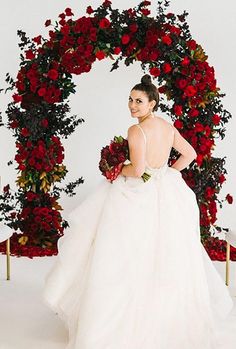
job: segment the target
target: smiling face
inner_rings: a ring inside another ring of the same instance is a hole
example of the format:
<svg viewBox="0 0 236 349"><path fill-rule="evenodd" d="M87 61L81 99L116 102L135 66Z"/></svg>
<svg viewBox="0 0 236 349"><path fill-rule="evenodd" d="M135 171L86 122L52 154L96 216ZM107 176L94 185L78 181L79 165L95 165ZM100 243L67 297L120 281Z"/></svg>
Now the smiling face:
<svg viewBox="0 0 236 349"><path fill-rule="evenodd" d="M140 118L146 115L152 111L154 106L156 102L153 100L154 101L149 101L147 94L143 91L135 90L131 90L129 98L128 106L130 110L132 118L133 117L135 117Z"/></svg>

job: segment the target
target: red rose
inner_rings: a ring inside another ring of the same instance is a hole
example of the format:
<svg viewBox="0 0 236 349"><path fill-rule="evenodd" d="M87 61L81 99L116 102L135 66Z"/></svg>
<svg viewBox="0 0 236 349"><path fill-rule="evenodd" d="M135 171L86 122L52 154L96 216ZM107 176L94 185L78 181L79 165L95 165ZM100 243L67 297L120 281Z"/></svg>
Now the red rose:
<svg viewBox="0 0 236 349"><path fill-rule="evenodd" d="M221 174L219 177L219 183L222 184L226 179L224 175L225 174Z"/></svg>
<svg viewBox="0 0 236 349"><path fill-rule="evenodd" d="M156 67L152 67L149 71L151 75L154 75L152 76L156 77L160 75L160 69Z"/></svg>
<svg viewBox="0 0 236 349"><path fill-rule="evenodd" d="M105 0L103 3L104 8L105 7L109 7L111 5L111 1L107 0Z"/></svg>
<svg viewBox="0 0 236 349"><path fill-rule="evenodd" d="M49 70L47 75L50 79L55 80L57 79L59 74L58 75L58 71L54 69L51 69Z"/></svg>
<svg viewBox="0 0 236 349"><path fill-rule="evenodd" d="M171 46L172 41L171 37L167 35L163 35L165 36L161 36L163 37L161 38L163 43L169 46L170 44Z"/></svg>
<svg viewBox="0 0 236 349"><path fill-rule="evenodd" d="M4 193L8 193L10 189L9 183L8 185L7 185L3 187L3 191Z"/></svg>
<svg viewBox="0 0 236 349"><path fill-rule="evenodd" d="M200 167L202 165L203 159L203 155L202 154L198 154L196 160L197 165Z"/></svg>
<svg viewBox="0 0 236 349"><path fill-rule="evenodd" d="M197 90L196 89L194 86L190 85L185 89L185 95L186 93L187 97L194 97L192 96L196 95Z"/></svg>
<svg viewBox="0 0 236 349"><path fill-rule="evenodd" d="M197 117L199 114L199 110L198 110L194 108L190 110L188 114L190 117Z"/></svg>
<svg viewBox="0 0 236 349"><path fill-rule="evenodd" d="M65 11L66 16L73 16L74 14L72 12L71 8L66 8Z"/></svg>
<svg viewBox="0 0 236 349"><path fill-rule="evenodd" d="M21 133L22 136L24 137L28 137L29 135L30 134L28 129L26 128L22 128Z"/></svg>
<svg viewBox="0 0 236 349"><path fill-rule="evenodd" d="M104 51L100 50L96 52L96 57L99 59L97 60L101 60L105 58L105 54Z"/></svg>
<svg viewBox="0 0 236 349"><path fill-rule="evenodd" d="M148 9L141 9L141 13L145 16L148 16L150 14L150 10Z"/></svg>
<svg viewBox="0 0 236 349"><path fill-rule="evenodd" d="M118 55L121 51L121 48L119 47L115 47L114 50L114 54Z"/></svg>
<svg viewBox="0 0 236 349"><path fill-rule="evenodd" d="M45 25L47 27L51 25L51 20L49 19L50 20L46 20Z"/></svg>
<svg viewBox="0 0 236 349"><path fill-rule="evenodd" d="M174 123L174 126L178 129L182 129L183 127L183 122L177 119Z"/></svg>
<svg viewBox="0 0 236 349"><path fill-rule="evenodd" d="M41 123L42 127L47 128L48 126L48 120L46 118L42 120Z"/></svg>
<svg viewBox="0 0 236 349"><path fill-rule="evenodd" d="M151 5L151 1L148 1L146 0L142 2L142 6L147 6Z"/></svg>
<svg viewBox="0 0 236 349"><path fill-rule="evenodd" d="M17 120L13 120L13 121L9 123L9 126L14 129L18 127L19 125Z"/></svg>
<svg viewBox="0 0 236 349"><path fill-rule="evenodd" d="M103 29L105 29L109 27L110 25L110 21L106 18L102 18L99 23L99 27Z"/></svg>
<svg viewBox="0 0 236 349"><path fill-rule="evenodd" d="M46 93L46 88L40 88L38 91L38 95L41 97L45 95Z"/></svg>
<svg viewBox="0 0 236 349"><path fill-rule="evenodd" d="M89 14L89 15L93 13L94 11L91 6L88 6L86 10L87 14Z"/></svg>
<svg viewBox="0 0 236 349"><path fill-rule="evenodd" d="M158 51L154 51L152 52L151 52L149 56L151 61L156 61L157 60L159 56L159 52Z"/></svg>
<svg viewBox="0 0 236 349"><path fill-rule="evenodd" d="M30 201L30 202L34 200L35 196L36 197L38 196L33 192L27 192L26 196L28 201Z"/></svg>
<svg viewBox="0 0 236 349"><path fill-rule="evenodd" d="M181 32L181 29L174 26L170 26L169 31L170 29L170 32L175 34L179 36Z"/></svg>
<svg viewBox="0 0 236 349"><path fill-rule="evenodd" d="M212 116L212 121L214 125L219 125L221 119L219 115L215 114Z"/></svg>
<svg viewBox="0 0 236 349"><path fill-rule="evenodd" d="M189 49L191 50L195 50L197 46L197 45L195 40L190 40L186 42Z"/></svg>
<svg viewBox="0 0 236 349"><path fill-rule="evenodd" d="M190 61L190 60L186 55L182 61L181 60L181 65L184 66L185 66L189 65Z"/></svg>
<svg viewBox="0 0 236 349"><path fill-rule="evenodd" d="M204 130L204 126L200 123L197 122L195 125L194 130L197 132L202 132Z"/></svg>
<svg viewBox="0 0 236 349"><path fill-rule="evenodd" d="M32 50L27 50L26 52L25 50L26 58L27 59L29 59L30 60L35 58L35 55Z"/></svg>
<svg viewBox="0 0 236 349"><path fill-rule="evenodd" d="M26 168L27 167L23 164L20 164L18 167L19 170L24 171Z"/></svg>
<svg viewBox="0 0 236 349"><path fill-rule="evenodd" d="M12 96L15 103L21 102L22 100L22 96L18 94L15 94Z"/></svg>
<svg viewBox="0 0 236 349"><path fill-rule="evenodd" d="M138 27L137 23L133 23L129 25L129 28L132 33L133 33L137 32L138 28Z"/></svg>
<svg viewBox="0 0 236 349"><path fill-rule="evenodd" d="M183 114L182 106L180 105L174 105L174 109L173 107L175 115L180 116Z"/></svg>
<svg viewBox="0 0 236 349"><path fill-rule="evenodd" d="M164 73L168 73L171 72L172 68L170 64L168 63L164 63L162 67L162 68L164 72Z"/></svg>
<svg viewBox="0 0 236 349"><path fill-rule="evenodd" d="M180 89L184 89L187 85L188 83L186 79L179 79L179 81L178 79L176 83L177 87L179 87Z"/></svg>
<svg viewBox="0 0 236 349"><path fill-rule="evenodd" d="M42 44L41 43L42 36L41 35L38 36L33 38L33 40L36 44L40 45L38 44Z"/></svg>
<svg viewBox="0 0 236 349"><path fill-rule="evenodd" d="M161 93L165 93L166 91L166 87L164 84L162 87L161 85L158 89L159 92Z"/></svg>
<svg viewBox="0 0 236 349"><path fill-rule="evenodd" d="M205 191L205 197L209 199L214 195L215 191L215 189L211 187L207 187Z"/></svg>
<svg viewBox="0 0 236 349"><path fill-rule="evenodd" d="M130 36L128 34L124 34L121 38L122 45L123 44L125 45L128 44L130 40Z"/></svg>
<svg viewBox="0 0 236 349"><path fill-rule="evenodd" d="M61 15L60 13L58 17L62 19L65 19L66 16L65 13L61 13Z"/></svg>
<svg viewBox="0 0 236 349"><path fill-rule="evenodd" d="M229 194L226 195L226 199L230 205L231 204L233 203L233 197Z"/></svg>

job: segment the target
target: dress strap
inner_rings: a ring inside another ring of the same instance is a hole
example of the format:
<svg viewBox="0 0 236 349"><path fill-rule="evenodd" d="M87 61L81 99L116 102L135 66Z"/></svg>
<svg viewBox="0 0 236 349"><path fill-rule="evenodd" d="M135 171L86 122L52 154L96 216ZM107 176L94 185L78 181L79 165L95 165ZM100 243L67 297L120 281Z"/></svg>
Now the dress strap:
<svg viewBox="0 0 236 349"><path fill-rule="evenodd" d="M135 124L141 131L143 135L145 143L146 146L146 142L147 142L145 133L141 126L139 124Z"/></svg>

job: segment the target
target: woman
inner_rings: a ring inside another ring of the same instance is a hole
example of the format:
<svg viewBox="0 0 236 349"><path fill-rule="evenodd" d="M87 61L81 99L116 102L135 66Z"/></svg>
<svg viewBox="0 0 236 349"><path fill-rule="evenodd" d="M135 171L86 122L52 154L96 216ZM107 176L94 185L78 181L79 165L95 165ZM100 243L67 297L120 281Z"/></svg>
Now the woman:
<svg viewBox="0 0 236 349"><path fill-rule="evenodd" d="M129 107L132 116L139 122L128 129L128 139L131 164L123 166L121 173L112 184L105 180L87 199L72 212L69 217L70 229L59 241L58 246L59 252L57 260L51 271L47 274L44 296L46 302L63 320L67 326L69 333L68 349L219 349L216 327L219 321L227 315L233 305L227 290L200 242L199 213L195 195L182 178L180 171L189 165L197 155L192 147L171 124L152 114L158 107L159 97L156 87L152 84L150 76L145 75L139 84L135 85L130 94ZM182 154L171 168L167 163L172 147ZM145 184L141 177L144 172L148 172L152 176Z"/></svg>

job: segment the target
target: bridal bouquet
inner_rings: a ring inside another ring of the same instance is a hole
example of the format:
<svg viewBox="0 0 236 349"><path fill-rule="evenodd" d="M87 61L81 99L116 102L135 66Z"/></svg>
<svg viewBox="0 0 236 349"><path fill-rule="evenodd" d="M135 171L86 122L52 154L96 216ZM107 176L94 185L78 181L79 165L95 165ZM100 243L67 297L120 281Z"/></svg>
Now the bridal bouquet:
<svg viewBox="0 0 236 349"><path fill-rule="evenodd" d="M99 164L99 168L102 173L110 182L114 181L120 173L125 161L129 160L129 152L128 141L121 136L115 136L113 140L109 143L111 144L102 148L101 153L101 158ZM144 182L146 182L151 176L145 172L142 176Z"/></svg>

